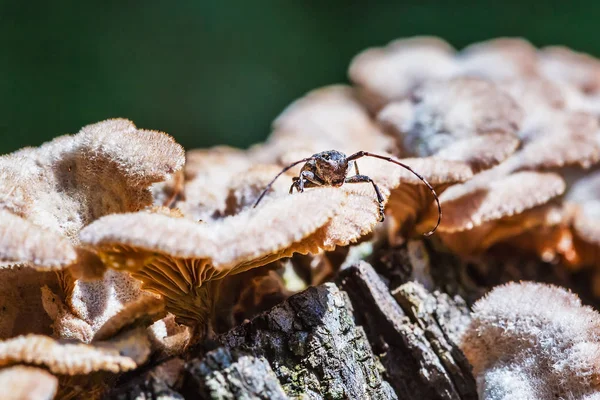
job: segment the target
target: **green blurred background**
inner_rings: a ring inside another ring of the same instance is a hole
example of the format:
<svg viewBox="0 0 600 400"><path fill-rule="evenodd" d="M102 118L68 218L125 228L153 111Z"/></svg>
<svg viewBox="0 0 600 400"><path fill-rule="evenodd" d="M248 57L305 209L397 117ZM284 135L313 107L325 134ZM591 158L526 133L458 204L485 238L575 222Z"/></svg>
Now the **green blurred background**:
<svg viewBox="0 0 600 400"><path fill-rule="evenodd" d="M524 36L536 45L561 44L600 55L599 29L600 1L520 2L484 1L410 1L382 2L341 0L319 1L313 0L145 1L57 2L24 2L0 0L0 152L4 153L28 145L37 145L60 134L77 132L81 126L111 117L128 117L140 127L167 131L187 148L226 144L245 147L268 136L271 121L287 104L311 89L328 84L346 81L346 70L351 57L366 47L384 44L395 38L420 34L439 35L460 49L473 42L500 36Z"/></svg>

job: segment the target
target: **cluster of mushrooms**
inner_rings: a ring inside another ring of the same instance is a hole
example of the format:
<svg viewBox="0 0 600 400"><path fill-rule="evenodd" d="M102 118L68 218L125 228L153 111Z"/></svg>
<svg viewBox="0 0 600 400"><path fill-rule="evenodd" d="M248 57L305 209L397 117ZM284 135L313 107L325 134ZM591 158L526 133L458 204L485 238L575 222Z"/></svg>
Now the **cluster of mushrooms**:
<svg viewBox="0 0 600 400"><path fill-rule="evenodd" d="M328 149L349 154L362 150L395 157L423 175L439 195L444 216L434 238L462 258L477 257L500 245L576 269L598 269L596 291L600 290L600 60L562 47L536 48L522 39L499 39L476 44L458 52L439 38L420 37L394 41L384 47L368 49L353 58L348 71L352 85L335 85L314 90L289 106L275 119L269 139L246 150L222 147L186 151L165 133L140 129L126 119L113 119L86 126L78 134L62 136L37 148L26 148L0 157L0 358L0 381L15 396L36 390L42 398L73 398L84 384L100 393L115 374L135 369L153 357L176 354L261 312L261 298L268 295L279 301L300 288L325 281L356 253L359 244L383 236L395 245L427 232L436 224L438 209L430 191L417 177L397 165L376 158L359 159L360 171L375 180L384 199L386 220L380 224L378 201L370 183L314 188L289 195L290 184L302 166L293 167L277 180L257 207L252 206L271 179L290 163ZM590 331L600 325L600 314L579 304L576 296L554 287L531 284L515 284L495 290L475 305L473 322L462 346L487 394L501 393L512 378L534 393L544 386L544 376L519 364L511 364L501 352L518 352L524 341L535 347L531 326L518 326L520 304L527 320L545 332L538 351L546 366L561 362L581 388L600 385L600 367L593 362L600 354L600 339ZM499 330L512 325L514 341L497 347L498 354L489 355L490 340L509 340ZM558 299L557 312L540 312L535 298ZM556 361L548 340L557 340L570 358Z"/></svg>

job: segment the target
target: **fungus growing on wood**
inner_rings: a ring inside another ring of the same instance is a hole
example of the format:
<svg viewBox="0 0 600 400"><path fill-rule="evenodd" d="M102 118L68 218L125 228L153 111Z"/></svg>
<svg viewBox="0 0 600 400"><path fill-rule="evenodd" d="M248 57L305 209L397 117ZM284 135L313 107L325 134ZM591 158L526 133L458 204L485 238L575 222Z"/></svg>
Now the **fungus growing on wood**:
<svg viewBox="0 0 600 400"><path fill-rule="evenodd" d="M479 77L495 81L500 81L523 77L529 77L537 75L537 50L531 43L526 40L519 38L499 38L473 44L468 46L457 54L456 58L460 75L467 76Z"/></svg>
<svg viewBox="0 0 600 400"><path fill-rule="evenodd" d="M567 242L563 247L556 246L552 249L561 256L563 262L572 267L594 266L600 268L600 172L596 171L588 175L580 178L573 183L565 196L564 203L565 217L556 232L550 232L556 235L561 234ZM594 292L599 293L598 283L594 283ZM548 239L552 239L551 235Z"/></svg>
<svg viewBox="0 0 600 400"><path fill-rule="evenodd" d="M49 270L63 268L73 263L77 258L76 250L68 239L42 227L36 225L17 215L5 210L0 210L0 261L6 264L30 264L39 266Z"/></svg>
<svg viewBox="0 0 600 400"><path fill-rule="evenodd" d="M67 341L58 341L46 336L30 334L9 339L0 342L0 366L6 366L18 364L26 364L47 367L52 373L64 375L74 375L87 374L98 371L105 371L116 373L131 370L144 363L150 354L150 345L145 330L136 329L125 333L106 342L96 342L92 344L75 343Z"/></svg>
<svg viewBox="0 0 600 400"><path fill-rule="evenodd" d="M405 156L432 156L461 140L469 140L477 136L494 135L506 135L515 139L523 118L523 111L509 95L491 82L476 78L456 78L448 80L426 83L415 91L411 99L398 104L391 104L380 112L378 119L397 139ZM505 143L506 147L498 149L499 155L491 158L500 158L516 145L509 140Z"/></svg>
<svg viewBox="0 0 600 400"><path fill-rule="evenodd" d="M95 219L114 212L136 211L152 204L152 196L149 188L153 183L163 181L183 166L184 158L183 149L169 136L164 133L137 129L129 120L114 119L83 127L78 134L62 136L37 148L29 148L0 157L0 191L4 193L0 205L4 213L0 223L14 225L14 219L7 216L7 212L24 219L30 224L32 237L55 234L54 240L44 238L44 247L57 243L56 251L62 251L63 256L61 261L35 256L27 240L23 242L24 246L13 246L9 248L17 253L1 255L4 260L31 265L44 268L49 260L51 266L64 266L75 258L62 239L67 239L74 245L78 245L78 233L81 228ZM50 255L49 250L38 249L41 255ZM3 235L6 239L15 240L12 236ZM8 247L2 242L3 253Z"/></svg>
<svg viewBox="0 0 600 400"><path fill-rule="evenodd" d="M53 400L58 390L58 379L43 369L19 365L0 370L0 388L2 388L2 398L6 400Z"/></svg>
<svg viewBox="0 0 600 400"><path fill-rule="evenodd" d="M175 314L178 320L192 326L205 324L212 309L213 298L218 288L216 281L228 274L241 272L291 254L297 251L306 253L318 247L319 243L311 238L312 234L331 220L336 210L342 207L346 195L342 192L330 189L308 193L304 196L286 196L267 199L263 207L245 211L234 216L207 223L200 223L184 218L175 218L167 215L145 212L129 214L117 214L100 219L82 231L81 238L83 242L97 248L108 267L130 272L132 276L142 281L142 288L165 297L167 310ZM307 210L306 215L297 211Z"/></svg>
<svg viewBox="0 0 600 400"><path fill-rule="evenodd" d="M34 251L51 251L46 247L55 243L54 251L67 252L68 256L58 263L43 257L18 255L9 261L44 267L56 265L63 267L74 261L73 252L65 243L65 238L77 245L77 234L81 227L98 217L112 212L137 210L153 202L148 188L152 183L163 180L183 165L183 149L168 136L159 132L137 130L131 122L124 120L109 120L84 127L78 135L60 137L39 147L19 151L2 157L0 161L1 176L0 183L6 190L2 203L3 217L0 221L10 224L17 215L29 223L28 237L36 237L36 232L44 232L46 236L54 234L55 238L44 238L45 250L38 248ZM14 246L16 251L34 252L24 246ZM15 217L8 217L7 212L14 213ZM23 220L22 229L28 226Z"/></svg>
<svg viewBox="0 0 600 400"><path fill-rule="evenodd" d="M164 302L162 298L142 291L139 282L123 272L108 270L101 280L87 282L70 279L68 275L63 282L62 292L64 296L64 300L47 287L42 287L42 301L46 311L53 321L54 336L58 338L76 339L87 344L92 340L109 338L126 326L131 325L142 320L149 325L164 314Z"/></svg>
<svg viewBox="0 0 600 400"><path fill-rule="evenodd" d="M439 198L446 213L439 228L439 234L445 244L456 253L465 255L480 252L487 249L494 243L548 223L548 219L556 218L553 206L544 206L551 200L565 191L565 183L559 175L553 173L521 172L508 175L497 175L493 169L480 174L475 178L465 183L448 188ZM432 208L421 224L429 224L434 217ZM519 190L515 191L516 186Z"/></svg>
<svg viewBox="0 0 600 400"><path fill-rule="evenodd" d="M522 148L507 161L503 167L507 170L546 170L552 168L561 168L566 166L577 165L583 168L588 168L600 160L600 142L598 138L600 131L600 126L596 117L588 113L580 112L548 110L535 118L535 121L525 124L520 134L522 142Z"/></svg>
<svg viewBox="0 0 600 400"><path fill-rule="evenodd" d="M597 333L600 326L600 315L590 307L584 306L576 295L558 287L536 283L525 282L509 284L495 288L473 306L472 320L470 326L462 337L460 346L472 365L477 381L479 396L486 399L517 399L534 398L542 400L561 398L590 398L600 390L600 370L598 359L600 352L600 343Z"/></svg>
<svg viewBox="0 0 600 400"><path fill-rule="evenodd" d="M454 49L447 43L440 39L432 37L413 37L413 38L394 40L384 47L367 49L355 56L351 62L348 73L351 80L359 89L364 100L372 110L377 110L392 101L404 99L409 96L414 89L426 81L449 78L457 72L458 67L453 57Z"/></svg>
<svg viewBox="0 0 600 400"><path fill-rule="evenodd" d="M330 250L353 243L372 231L379 220L378 204L369 183L332 188L311 188L300 194L276 194L266 197L264 203L256 208L246 208L232 216L205 223L148 212L117 214L100 218L81 232L81 242L96 249L108 267L130 272L132 276L142 281L142 288L164 296L168 311L173 313L181 322L194 326L205 324L211 313L212 301L223 277L248 270L296 253L315 254L322 250ZM384 203L391 192L406 183L421 184L419 180L407 171L392 164L373 159L364 161L364 167L379 183ZM434 171L444 177L448 175L455 179L464 179L464 175L471 176L467 166L452 169L435 161ZM418 163L424 160L413 160Z"/></svg>
<svg viewBox="0 0 600 400"><path fill-rule="evenodd" d="M225 215L227 206L226 201L230 185L230 181L253 165L253 160L245 151L225 146L213 147L215 148L191 150L186 153L186 164L184 170L184 185L178 200L173 205L189 218L196 220L209 221L221 218Z"/></svg>
<svg viewBox="0 0 600 400"><path fill-rule="evenodd" d="M560 46L550 46L541 49L539 52L539 68L541 73L549 79L558 82L574 86L584 93L591 94L600 92L600 60L590 55L572 50L568 48Z"/></svg>

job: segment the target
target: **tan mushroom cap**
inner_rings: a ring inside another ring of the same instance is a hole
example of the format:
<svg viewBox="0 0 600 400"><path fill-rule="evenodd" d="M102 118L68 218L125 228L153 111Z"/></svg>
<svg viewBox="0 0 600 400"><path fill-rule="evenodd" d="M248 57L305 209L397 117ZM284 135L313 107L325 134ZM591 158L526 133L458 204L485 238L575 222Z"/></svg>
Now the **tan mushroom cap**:
<svg viewBox="0 0 600 400"><path fill-rule="evenodd" d="M238 174L230 179L226 201L225 215L234 215L246 208L253 206L257 199L265 188L282 169L280 165L269 165L259 164L250 167L245 171ZM269 192L265 195L267 197L289 193L290 188L292 181L292 177L297 175L289 171L279 177L273 184Z"/></svg>
<svg viewBox="0 0 600 400"><path fill-rule="evenodd" d="M151 325L152 323L165 315L165 302L161 297L147 293L143 293L139 297L128 303L118 312L107 320L96 332L94 336L94 340L106 340L112 337L124 328L141 322L146 325Z"/></svg>
<svg viewBox="0 0 600 400"><path fill-rule="evenodd" d="M575 209L572 223L574 232L580 240L596 248L593 255L597 258L600 253L600 172L597 171L576 182L572 186L567 194L565 201ZM600 259L597 259L595 263L600 264Z"/></svg>
<svg viewBox="0 0 600 400"><path fill-rule="evenodd" d="M129 120L115 119L86 126L78 134L59 137L37 148L28 148L0 157L0 191L5 194L0 201L0 208L26 219L29 223L54 233L59 237L69 239L72 244L77 244L79 230L94 219L107 214L116 212L135 211L152 204L152 196L149 188L151 184L164 180L184 165L183 149L169 136L164 133L137 129ZM59 250L66 252L64 243L57 238L46 240L47 245L57 242ZM44 267L45 259L33 259L32 264L38 267ZM23 243L25 249L35 246L28 240ZM33 238L41 234L32 231ZM62 265L55 260L54 265ZM33 255L31 248L29 254Z"/></svg>
<svg viewBox="0 0 600 400"><path fill-rule="evenodd" d="M507 240L537 227L556 225L561 221L562 213L552 204L548 203L551 199L563 193L565 189L565 183L559 175L551 173L529 172L520 172L505 176L492 170L482 173L466 183L449 187L440 197L445 215L438 230L439 235L446 246L458 254L467 255L484 251L496 243ZM432 206L418 228L434 220L436 214Z"/></svg>
<svg viewBox="0 0 600 400"><path fill-rule="evenodd" d="M184 323L194 326L194 321L205 322L212 303L212 292L218 290L218 285L210 283L230 273L238 273L291 254L296 251L305 253L316 249L319 245L308 237L329 221L337 210L342 206L345 193L329 188L316 191L306 192L302 195L265 198L259 207L246 210L234 216L207 223L198 223L185 218L175 218L164 215L147 213L117 214L100 219L83 230L81 234L82 242L96 246L109 267L129 271L137 279L141 280L143 289L164 296L168 311L172 312Z"/></svg>
<svg viewBox="0 0 600 400"><path fill-rule="evenodd" d="M546 78L538 76L532 77L519 77L507 80L497 83L500 88L510 94L511 96L519 105L525 111L526 117L539 111L558 110L564 109L569 107L569 103L573 101L570 94L564 85L558 84Z"/></svg>
<svg viewBox="0 0 600 400"><path fill-rule="evenodd" d="M484 172L475 179L460 185L453 186L446 190L440 197L444 211L444 218L439 228L441 232L453 233L472 229L484 223L497 220L519 214L524 211L546 203L551 199L563 193L565 189L565 183L559 175L552 173L528 172L519 172L504 177L500 176L494 176L492 169L490 175ZM435 212L430 211L430 220Z"/></svg>
<svg viewBox="0 0 600 400"><path fill-rule="evenodd" d="M523 142L522 149L508 161L506 167L515 170L536 170L562 167L572 165L578 165L583 168L588 168L600 160L600 126L596 117L590 114L582 112L560 111L555 110L540 114L537 121L525 125L521 135Z"/></svg>
<svg viewBox="0 0 600 400"><path fill-rule="evenodd" d="M435 200L429 189L416 177L404 169L376 159L377 164L370 160L371 164L361 165L361 171L373 170L372 177L375 181L389 189L390 193L386 207L386 213L394 219L390 229L390 233L404 237L412 234L416 225L427 213L432 205L437 210ZM462 162L448 161L432 157L404 159L400 160L408 165L424 177L434 188L438 196L451 185L467 181L473 177L473 171L470 166ZM437 219L437 217L417 229L420 233L427 232L433 228Z"/></svg>
<svg viewBox="0 0 600 400"><path fill-rule="evenodd" d="M5 210L0 210L0 261L12 264L34 264L49 270L63 268L73 263L77 258L77 252L67 238L58 235L50 230L43 228Z"/></svg>
<svg viewBox="0 0 600 400"><path fill-rule="evenodd" d="M501 134L487 134L487 135L472 137L456 141L448 146L435 153L432 158L448 161L453 161L468 165L474 174L497 165L509 158L519 147L520 141L511 135Z"/></svg>
<svg viewBox="0 0 600 400"><path fill-rule="evenodd" d="M88 344L92 340L109 338L125 327L144 321L149 325L155 320L161 318L164 313L164 300L141 290L140 282L123 272L108 270L100 280L87 282L80 280L74 280L67 275L63 282L64 300L47 287L42 288L42 300L44 308L53 321L54 336L63 339L74 339Z"/></svg>
<svg viewBox="0 0 600 400"><path fill-rule="evenodd" d="M384 109L378 117L379 121L400 138L405 155L427 156L432 155L459 140L480 135L503 134L515 137L523 119L523 111L510 96L493 83L477 78L456 78L448 80L426 83L415 92L412 98L403 104Z"/></svg>
<svg viewBox="0 0 600 400"><path fill-rule="evenodd" d="M558 82L563 82L574 86L584 93L597 93L600 89L600 60L590 55L572 50L568 48L560 46L551 46L540 49L539 53L539 64L540 72L549 79Z"/></svg>
<svg viewBox="0 0 600 400"><path fill-rule="evenodd" d="M247 152L234 148L222 146L212 148L192 150L186 153L186 164L184 170L184 187L179 201L175 202L174 206L181 210L187 217L196 220L208 221L225 217L227 207L226 200L229 191L230 181L253 165L254 161Z"/></svg>
<svg viewBox="0 0 600 400"><path fill-rule="evenodd" d="M257 149L259 154L267 154L256 160L263 163L274 162L281 162L285 163L297 160L299 155L304 154L298 158L308 157L313 154L330 149L334 149L349 154L362 150L367 151L386 151L394 146L393 140L383 133L357 98L355 89L344 85L333 85L317 89L310 92L287 107L273 122L273 131L265 145ZM291 151L296 153L293 159L267 159L269 155L281 156Z"/></svg>
<svg viewBox="0 0 600 400"><path fill-rule="evenodd" d="M343 193L329 188L316 191L307 192L302 196L283 196L272 199L266 198L264 203L258 207L231 217L209 223L199 223L183 218L172 218L164 215L145 213L116 214L104 217L85 228L80 235L82 242L95 247L120 246L128 246L136 249L162 253L178 258L211 260L212 265L219 269L228 269L238 265L281 250L293 243L300 241L330 220L344 199Z"/></svg>
<svg viewBox="0 0 600 400"><path fill-rule="evenodd" d="M351 81L363 91L376 109L391 101L406 98L419 85L428 80L448 78L456 73L457 66L453 56L454 50L449 44L438 38L430 37L414 37L394 41L383 47L368 49L355 56L350 65L348 73Z"/></svg>
<svg viewBox="0 0 600 400"><path fill-rule="evenodd" d="M600 347L597 333L600 326L600 315L593 308L584 306L575 294L559 287L532 282L512 283L495 288L473 306L472 320L459 345L473 367L473 372L479 382L485 382L487 388L494 388L501 392L510 393L510 398L531 398L544 399L567 398L577 393L577 398L590 398L599 391L600 373L598 362Z"/></svg>
<svg viewBox="0 0 600 400"><path fill-rule="evenodd" d="M0 388L2 388L2 398L6 400L52 400L56 395L58 388L58 379L46 371L38 368L23 366L16 366L0 370Z"/></svg>
<svg viewBox="0 0 600 400"><path fill-rule="evenodd" d="M27 335L17 337L0 342L0 366L7 366L22 363L43 366L49 369L52 373L68 375L88 374L97 371L106 371L116 373L135 369L146 361L150 353L150 345L145 330L133 330L107 342L97 342L93 344L86 344L58 341L49 337L40 335Z"/></svg>
<svg viewBox="0 0 600 400"><path fill-rule="evenodd" d="M191 333L189 327L177 323L174 315L170 313L167 316L157 321L148 328L149 335L153 348L153 352L159 351L162 355L169 356L182 353L191 340Z"/></svg>
<svg viewBox="0 0 600 400"><path fill-rule="evenodd" d="M521 38L499 38L473 44L469 46L457 54L456 58L462 75L479 77L496 81L500 81L518 77L533 76L537 75L537 49L529 42Z"/></svg>

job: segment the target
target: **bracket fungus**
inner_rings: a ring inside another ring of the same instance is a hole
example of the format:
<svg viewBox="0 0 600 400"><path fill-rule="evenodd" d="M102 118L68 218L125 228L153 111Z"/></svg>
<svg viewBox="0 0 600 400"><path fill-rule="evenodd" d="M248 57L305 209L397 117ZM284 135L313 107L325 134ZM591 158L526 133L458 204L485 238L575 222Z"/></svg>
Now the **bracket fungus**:
<svg viewBox="0 0 600 400"><path fill-rule="evenodd" d="M595 398L600 390L600 367L598 361L600 353L600 343L597 333L600 326L600 314L592 308L583 305L576 295L558 287L537 283L526 282L509 284L495 288L473 306L472 322L461 338L460 346L471 364L476 377L479 395L483 398L492 400L519 399Z"/></svg>
<svg viewBox="0 0 600 400"><path fill-rule="evenodd" d="M568 48L560 46L549 46L540 50L539 55L540 72L545 76L554 81L574 86L583 93L591 94L600 92L600 60L597 59L587 54L574 51Z"/></svg>
<svg viewBox="0 0 600 400"><path fill-rule="evenodd" d="M221 218L225 215L227 206L226 201L231 180L248 169L253 165L253 161L246 151L224 146L214 147L215 148L191 150L186 153L186 163L184 169L183 187L178 199L173 203L173 207L177 208L187 217L196 220L209 221Z"/></svg>
<svg viewBox="0 0 600 400"><path fill-rule="evenodd" d="M446 42L436 37L415 37L392 41L384 47L372 48L365 50L353 58L349 67L348 74L352 82L358 87L365 102L374 112L389 102L403 99L409 96L414 88L427 81L448 78L456 74L457 66L453 57L454 49Z"/></svg>
<svg viewBox="0 0 600 400"><path fill-rule="evenodd" d="M491 170L480 174L473 179L463 184L452 186L439 196L445 211L445 217L438 229L442 241L457 254L467 255L484 251L496 242L512 237L539 226L556 217L556 210L548 202L565 191L565 182L559 175L552 173L543 173L531 171L520 172L508 175L495 176L495 171ZM434 217L432 208L420 224L429 224ZM519 190L515 191L516 186Z"/></svg>
<svg viewBox="0 0 600 400"><path fill-rule="evenodd" d="M53 321L54 335L59 338L70 338L85 342L92 340L96 331L110 321L111 335L135 320L131 313L142 308L138 304L149 297L141 293L138 283L124 275L116 276L109 272L104 279L90 284L78 278L91 279L101 277L106 269L93 251L80 244L78 234L82 228L99 217L113 213L137 211L153 204L151 188L153 184L164 181L182 168L184 161L184 150L169 136L161 132L137 129L133 123L124 119L112 119L83 127L78 134L61 136L36 148L28 148L0 157L0 189L5 193L0 199L0 261L16 275L12 281L17 291L22 291L19 275L27 275L26 284L37 294L9 307L18 317L3 320L2 336L6 338L22 331L18 315L28 311L29 333L48 333L46 327L38 326L42 321L48 324L43 315L46 311ZM154 311L162 306L155 300L148 301L154 305L144 311ZM125 319L114 315L125 311L131 304L132 308ZM39 273L26 273L23 267L34 267ZM43 271L57 271L55 276L46 275ZM125 290L129 293L125 298L121 297ZM7 296L15 301L19 296Z"/></svg>
<svg viewBox="0 0 600 400"><path fill-rule="evenodd" d="M425 156L432 156L458 141L492 134L496 135L500 134L515 138L523 119L523 111L510 96L494 84L485 80L476 78L456 78L448 80L428 82L415 90L410 100L406 100L400 104L392 103L382 110L377 119L397 137L404 155ZM512 143L508 148L516 146ZM503 148L500 152L507 152Z"/></svg>
<svg viewBox="0 0 600 400"><path fill-rule="evenodd" d="M229 274L241 272L291 254L296 251L307 252L319 245L310 236L329 221L344 200L343 193L333 190L312 192L306 196L286 196L273 199L260 208L247 210L234 216L207 223L200 223L184 218L177 218L162 214L146 212L110 215L100 219L83 230L81 234L82 242L96 248L109 267L130 272L136 278L142 281L142 288L165 297L167 309L181 321L193 326L206 323L212 309L213 297L219 286L213 282ZM311 211L306 214L296 212L303 209Z"/></svg>
<svg viewBox="0 0 600 400"><path fill-rule="evenodd" d="M533 45L526 40L519 38L499 38L473 44L460 51L456 56L460 75L465 76L479 77L494 81L502 81L520 77L530 77L538 75L538 62L537 51Z"/></svg>
<svg viewBox="0 0 600 400"><path fill-rule="evenodd" d="M28 148L0 157L0 191L4 193L0 202L2 231L15 225L14 219L19 218L23 220L17 232L30 228L31 234L23 232L29 238L20 243L13 243L19 236L2 235L6 240L0 242L2 261L31 265L37 268L62 268L74 263L74 249L68 249L65 239L74 246L78 246L78 231L96 218L115 212L135 211L152 204L152 196L149 188L153 183L163 181L183 166L184 158L183 149L169 136L164 133L137 129L131 122L123 119L114 119L86 126L78 134L62 136L37 148ZM49 240L48 236L53 234L57 237Z"/></svg>
<svg viewBox="0 0 600 400"><path fill-rule="evenodd" d="M58 341L47 336L31 334L12 338L0 342L0 366L8 366L18 364L26 364L47 367L53 374L68 375L82 375L98 371L106 371L114 373L131 370L144 363L150 354L150 345L145 330L136 329L122 334L108 341L89 344L65 341Z"/></svg>
<svg viewBox="0 0 600 400"><path fill-rule="evenodd" d="M93 398L111 384L97 382L98 377L115 383L119 374L151 361L179 355L199 341L227 330L279 302L304 285L326 282L351 263L393 250L410 258L411 276L433 283L437 277L425 276L439 261L429 249L459 256L461 265L495 256L505 246L538 252L541 259L558 265L600 266L600 119L600 60L565 49L549 48L538 50L524 39L504 38L478 43L458 52L441 39L417 36L360 52L348 67L351 85L331 85L311 91L289 105L274 121L268 141L244 150L224 146L187 151L164 133L138 129L129 121L117 118L86 126L77 134L62 136L37 148L28 148L0 157L0 368L0 383L19 373L25 383L37 378L47 394L70 397L86 391ZM481 396L488 398L594 398L600 378L596 360L598 313L582 306L575 296L555 287L526 283L499 287L475 304L473 320L460 345L474 367ZM436 234L442 243L412 242L410 237L434 228L438 215L434 198L419 176L426 179L439 196L444 214ZM315 161L302 171L318 177L317 159L335 167L323 182L299 177L300 162ZM421 175L413 175L390 159L406 164ZM400 268L390 255L385 267ZM394 246L401 241L408 241L406 249ZM390 217L381 225L381 212Z"/></svg>
<svg viewBox="0 0 600 400"><path fill-rule="evenodd" d="M0 388L2 388L2 397L6 400L52 400L56 395L58 388L58 379L53 375L42 369L19 365L0 370Z"/></svg>

